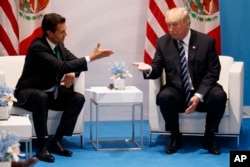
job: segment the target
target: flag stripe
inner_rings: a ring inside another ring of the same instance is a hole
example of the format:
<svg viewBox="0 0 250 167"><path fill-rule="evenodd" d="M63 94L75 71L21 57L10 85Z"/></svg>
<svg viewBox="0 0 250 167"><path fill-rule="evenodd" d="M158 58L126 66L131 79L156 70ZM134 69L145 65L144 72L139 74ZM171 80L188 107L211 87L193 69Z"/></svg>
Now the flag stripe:
<svg viewBox="0 0 250 167"><path fill-rule="evenodd" d="M160 9L157 4L156 4L154 0L150 0L150 7L149 5L150 10L155 18L158 22L159 23L161 28L166 32L167 31L167 27L165 21L165 17L163 13L165 12L162 13ZM164 2L163 0L162 2Z"/></svg>
<svg viewBox="0 0 250 167"><path fill-rule="evenodd" d="M220 33L221 35L220 30L220 26L217 26L217 27L208 33L208 35L213 37L215 39L216 43L215 44L216 50L218 54L221 54L221 42Z"/></svg>
<svg viewBox="0 0 250 167"><path fill-rule="evenodd" d="M174 1L172 0L170 1L166 1L167 5L169 9L177 7L176 6L176 5Z"/></svg>
<svg viewBox="0 0 250 167"><path fill-rule="evenodd" d="M152 60L151 56L145 51L144 52L144 62L146 63L150 63Z"/></svg>
<svg viewBox="0 0 250 167"><path fill-rule="evenodd" d="M0 21L1 25L0 30L0 37L1 47L0 56L5 55L17 55L18 53L18 41L19 36L18 25L16 17L17 13L16 2L15 0L8 0L4 1L0 1Z"/></svg>
<svg viewBox="0 0 250 167"><path fill-rule="evenodd" d="M146 28L146 38L144 56L144 62L149 63L153 60L152 59L155 49L156 45L156 40L163 34L167 32L167 26L165 22L165 18L164 13L166 10L166 6L167 8L166 1L168 0L151 0L149 1L148 18Z"/></svg>
<svg viewBox="0 0 250 167"><path fill-rule="evenodd" d="M1 41L3 46L8 54L9 55L17 55L17 53L13 46L11 41L8 35L4 29L3 28L1 24L0 27L0 35L1 33L0 37L0 41Z"/></svg>
<svg viewBox="0 0 250 167"><path fill-rule="evenodd" d="M12 13L12 8L9 2L10 1L2 1L4 0L0 1L0 5L2 8L2 9L6 14L6 15L8 18L14 31L17 38L19 37L18 28L18 24L15 16L14 15L13 11Z"/></svg>
<svg viewBox="0 0 250 167"><path fill-rule="evenodd" d="M34 39L38 36L42 34L42 28L40 27L38 28L35 30L34 30L32 34L25 39L20 42L19 45L19 54L24 55L26 55L28 48L28 47L32 41Z"/></svg>
<svg viewBox="0 0 250 167"><path fill-rule="evenodd" d="M149 41L154 45L152 46L156 46L155 41L156 41L158 37L155 32L149 24L147 22L147 37Z"/></svg>

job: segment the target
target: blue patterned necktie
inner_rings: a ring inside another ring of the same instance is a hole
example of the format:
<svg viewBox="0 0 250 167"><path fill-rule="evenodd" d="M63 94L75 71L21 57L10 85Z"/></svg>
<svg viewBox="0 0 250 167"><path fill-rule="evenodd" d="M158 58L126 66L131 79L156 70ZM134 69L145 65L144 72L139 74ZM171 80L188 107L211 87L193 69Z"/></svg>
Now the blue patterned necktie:
<svg viewBox="0 0 250 167"><path fill-rule="evenodd" d="M178 42L180 60L181 66L181 70L183 85L183 87L185 91L185 103L188 107L189 105L189 103L191 96L189 85L188 71L188 67L187 60L185 55L185 51L183 46L184 42L182 40Z"/></svg>

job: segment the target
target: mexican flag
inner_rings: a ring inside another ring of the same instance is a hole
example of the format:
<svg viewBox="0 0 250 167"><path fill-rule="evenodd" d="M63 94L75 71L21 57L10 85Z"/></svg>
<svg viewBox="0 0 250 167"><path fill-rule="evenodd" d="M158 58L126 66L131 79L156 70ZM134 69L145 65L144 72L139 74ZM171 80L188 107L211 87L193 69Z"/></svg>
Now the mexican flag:
<svg viewBox="0 0 250 167"><path fill-rule="evenodd" d="M221 53L221 49L220 32L220 21L219 4L219 0L186 0L185 5L190 11L191 21L191 28L198 31L202 32L211 36L215 39L216 43L216 49L219 55Z"/></svg>
<svg viewBox="0 0 250 167"><path fill-rule="evenodd" d="M19 54L24 55L25 55L30 44L32 40L38 36L42 35L42 31L41 24L43 17L45 14L51 12L51 4L50 0L19 0L18 18L19 32Z"/></svg>

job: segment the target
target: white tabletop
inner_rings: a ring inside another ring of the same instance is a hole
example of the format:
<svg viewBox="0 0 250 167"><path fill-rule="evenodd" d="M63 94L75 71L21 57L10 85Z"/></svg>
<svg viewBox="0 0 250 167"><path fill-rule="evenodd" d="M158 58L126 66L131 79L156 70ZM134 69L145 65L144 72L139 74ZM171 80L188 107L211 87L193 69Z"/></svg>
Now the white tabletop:
<svg viewBox="0 0 250 167"><path fill-rule="evenodd" d="M30 138L32 135L32 128L31 123L28 117L29 116L12 116L12 114L8 120L1 120L0 123L0 131L5 130L5 131L9 131L17 133L22 138Z"/></svg>
<svg viewBox="0 0 250 167"><path fill-rule="evenodd" d="M104 87L92 87L89 89L87 89L85 90L90 92L90 96L95 102L100 103L138 103L142 103L143 101L143 92L134 86L126 86L124 90L108 89L110 88Z"/></svg>

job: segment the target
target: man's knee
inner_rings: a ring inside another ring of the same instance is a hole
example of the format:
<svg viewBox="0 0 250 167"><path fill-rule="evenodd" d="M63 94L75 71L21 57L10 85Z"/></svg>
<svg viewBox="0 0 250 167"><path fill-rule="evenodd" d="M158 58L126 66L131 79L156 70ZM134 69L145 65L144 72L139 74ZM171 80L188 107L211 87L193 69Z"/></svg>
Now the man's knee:
<svg viewBox="0 0 250 167"><path fill-rule="evenodd" d="M75 98L79 103L84 104L85 103L85 99L84 95L83 95L80 93L76 93Z"/></svg>
<svg viewBox="0 0 250 167"><path fill-rule="evenodd" d="M166 104L167 103L171 103L171 104L179 102L179 97L176 95L179 94L172 91L168 90L162 90L162 92L161 90L157 96L157 103L158 105L162 103Z"/></svg>
<svg viewBox="0 0 250 167"><path fill-rule="evenodd" d="M227 94L223 91L218 91L213 93L215 94L214 95L212 99L213 99L219 103L226 103L227 99Z"/></svg>

